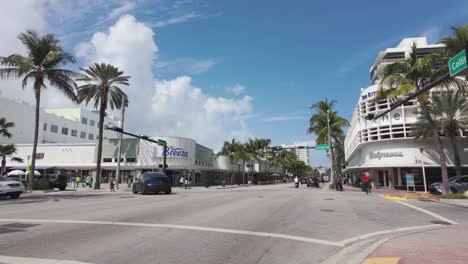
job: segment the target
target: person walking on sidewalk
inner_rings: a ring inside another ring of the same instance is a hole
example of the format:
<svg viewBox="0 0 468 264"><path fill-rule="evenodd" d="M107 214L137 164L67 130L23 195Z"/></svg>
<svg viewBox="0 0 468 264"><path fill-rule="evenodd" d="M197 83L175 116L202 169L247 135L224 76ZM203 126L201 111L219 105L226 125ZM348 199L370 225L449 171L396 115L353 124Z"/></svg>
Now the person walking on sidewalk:
<svg viewBox="0 0 468 264"><path fill-rule="evenodd" d="M188 190L189 189L191 189L192 179L193 178L189 175L187 179Z"/></svg>
<svg viewBox="0 0 468 264"><path fill-rule="evenodd" d="M362 189L364 192L365 190L367 195L371 194L371 178L368 172L366 172L362 175L361 179L363 188L362 186Z"/></svg>
<svg viewBox="0 0 468 264"><path fill-rule="evenodd" d="M343 178L342 180L341 176L338 175L336 178L336 182L335 183L337 192L338 191L343 191Z"/></svg>
<svg viewBox="0 0 468 264"><path fill-rule="evenodd" d="M80 176L76 176L75 179L76 185L78 189L81 182L81 180Z"/></svg>
<svg viewBox="0 0 468 264"><path fill-rule="evenodd" d="M115 191L115 186L114 181L112 177L109 178L110 191L113 192Z"/></svg>
<svg viewBox="0 0 468 264"><path fill-rule="evenodd" d="M86 186L89 187L91 187L91 177L88 175L86 178L85 183L86 181Z"/></svg>
<svg viewBox="0 0 468 264"><path fill-rule="evenodd" d="M181 176L180 179L180 181L179 181L181 189L183 189L184 185L184 180L185 182L184 176Z"/></svg>

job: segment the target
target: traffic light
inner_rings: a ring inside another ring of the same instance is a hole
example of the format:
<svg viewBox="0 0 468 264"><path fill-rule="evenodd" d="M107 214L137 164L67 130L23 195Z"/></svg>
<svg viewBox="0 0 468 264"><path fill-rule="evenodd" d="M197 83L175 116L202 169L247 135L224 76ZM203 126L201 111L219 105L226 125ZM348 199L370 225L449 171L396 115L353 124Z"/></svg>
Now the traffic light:
<svg viewBox="0 0 468 264"><path fill-rule="evenodd" d="M271 148L275 151L281 151L282 149L282 147L280 146L275 146Z"/></svg>
<svg viewBox="0 0 468 264"><path fill-rule="evenodd" d="M144 135L140 135L139 138L142 139L148 139L148 136Z"/></svg>
<svg viewBox="0 0 468 264"><path fill-rule="evenodd" d="M159 168L163 168L163 164L159 164ZM168 166L169 165L165 164L165 168L168 168Z"/></svg>
<svg viewBox="0 0 468 264"><path fill-rule="evenodd" d="M299 146L296 148L301 149L306 149L306 150L310 147L306 146Z"/></svg>
<svg viewBox="0 0 468 264"><path fill-rule="evenodd" d="M115 131L117 132L121 132L119 133L123 132L123 129L119 127L115 126L111 127L108 127L105 129Z"/></svg>

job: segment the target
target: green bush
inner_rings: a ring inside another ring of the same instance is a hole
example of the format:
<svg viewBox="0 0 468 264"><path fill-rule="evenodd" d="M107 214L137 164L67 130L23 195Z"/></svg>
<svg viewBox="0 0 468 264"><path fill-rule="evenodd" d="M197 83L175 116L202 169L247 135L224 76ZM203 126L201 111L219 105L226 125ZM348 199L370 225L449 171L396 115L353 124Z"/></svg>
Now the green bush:
<svg viewBox="0 0 468 264"><path fill-rule="evenodd" d="M45 181L37 181L33 182L33 188L31 189L36 190L49 190L49 183Z"/></svg>
<svg viewBox="0 0 468 264"><path fill-rule="evenodd" d="M440 198L447 199L468 199L468 197L464 196L464 194L462 193L458 193L454 194L445 194L440 196Z"/></svg>

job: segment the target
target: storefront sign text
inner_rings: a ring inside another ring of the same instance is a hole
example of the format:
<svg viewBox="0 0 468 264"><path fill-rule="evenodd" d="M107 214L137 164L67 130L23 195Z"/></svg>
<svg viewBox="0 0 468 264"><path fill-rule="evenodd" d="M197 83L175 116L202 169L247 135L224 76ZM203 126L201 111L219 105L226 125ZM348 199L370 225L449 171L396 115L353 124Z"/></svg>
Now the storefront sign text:
<svg viewBox="0 0 468 264"><path fill-rule="evenodd" d="M402 157L404 156L402 152L370 152L369 155L370 159L379 159L379 160L383 158Z"/></svg>
<svg viewBox="0 0 468 264"><path fill-rule="evenodd" d="M189 157L189 153L188 151L184 151L182 148L166 147L166 153L167 157L178 157L187 158ZM164 148L162 148L161 156L164 156Z"/></svg>

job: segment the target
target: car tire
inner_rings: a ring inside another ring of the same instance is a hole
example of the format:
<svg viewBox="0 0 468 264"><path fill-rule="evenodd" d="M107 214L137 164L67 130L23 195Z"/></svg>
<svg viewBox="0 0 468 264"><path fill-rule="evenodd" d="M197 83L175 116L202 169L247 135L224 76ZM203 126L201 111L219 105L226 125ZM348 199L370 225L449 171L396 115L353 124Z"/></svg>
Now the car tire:
<svg viewBox="0 0 468 264"><path fill-rule="evenodd" d="M65 191L66 190L66 186L61 186L57 188L61 191Z"/></svg>
<svg viewBox="0 0 468 264"><path fill-rule="evenodd" d="M450 189L450 193L455 194L457 193L457 190L456 189L451 187Z"/></svg>
<svg viewBox="0 0 468 264"><path fill-rule="evenodd" d="M167 191L166 190L165 194L171 194L171 190Z"/></svg>
<svg viewBox="0 0 468 264"><path fill-rule="evenodd" d="M136 186L133 186L132 191L133 194L137 194L138 192L135 187Z"/></svg>
<svg viewBox="0 0 468 264"><path fill-rule="evenodd" d="M16 193L9 196L11 197L9 198L14 199L18 199L20 195L20 193Z"/></svg>

